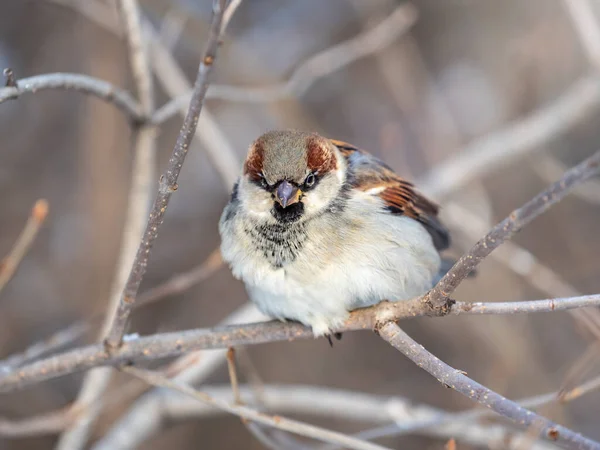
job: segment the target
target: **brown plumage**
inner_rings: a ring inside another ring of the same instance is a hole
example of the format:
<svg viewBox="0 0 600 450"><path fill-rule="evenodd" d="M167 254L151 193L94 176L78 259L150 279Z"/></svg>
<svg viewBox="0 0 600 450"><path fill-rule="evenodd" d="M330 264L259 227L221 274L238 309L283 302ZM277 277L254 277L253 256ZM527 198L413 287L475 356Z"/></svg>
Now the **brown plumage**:
<svg viewBox="0 0 600 450"><path fill-rule="evenodd" d="M346 160L349 168L349 182L351 186L362 191L381 189L377 194L385 203L389 211L395 214L401 214L412 218L423 224L432 237L434 244L439 251L448 248L450 243L448 231L440 222L437 217L439 209L438 205L428 199L417 191L412 183L402 178L383 162L369 153L346 142L331 139L331 141L340 151Z"/></svg>

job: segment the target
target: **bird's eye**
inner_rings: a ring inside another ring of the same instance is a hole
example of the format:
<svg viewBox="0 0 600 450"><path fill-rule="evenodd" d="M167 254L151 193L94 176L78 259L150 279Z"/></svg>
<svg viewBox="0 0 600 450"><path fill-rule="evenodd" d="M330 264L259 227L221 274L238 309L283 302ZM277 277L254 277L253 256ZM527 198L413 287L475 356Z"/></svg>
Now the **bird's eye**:
<svg viewBox="0 0 600 450"><path fill-rule="evenodd" d="M316 181L316 177L314 173L310 173L306 178L304 183L307 188L313 187Z"/></svg>

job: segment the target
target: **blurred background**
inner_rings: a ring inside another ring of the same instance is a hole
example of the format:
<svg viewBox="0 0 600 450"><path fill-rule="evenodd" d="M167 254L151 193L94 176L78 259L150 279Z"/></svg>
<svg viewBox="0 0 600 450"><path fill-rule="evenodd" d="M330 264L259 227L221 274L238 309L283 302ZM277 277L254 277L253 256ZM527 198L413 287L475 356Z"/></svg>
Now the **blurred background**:
<svg viewBox="0 0 600 450"><path fill-rule="evenodd" d="M230 22L213 76L215 91L205 105L214 120L204 142L196 140L185 164L140 291L145 292L179 274L203 268L202 281L135 311L129 330L142 334L214 326L247 300L243 286L212 258L206 261L219 244L217 221L230 193L226 170L215 170L215 157L233 154L240 165L250 142L268 129L291 128L311 130L370 150L441 203L443 221L452 229L453 245L448 255L458 257L494 224L600 146L600 53L587 52L581 23L574 22L569 0L414 0L412 7L395 0L245 0ZM0 255L8 254L38 198L48 199L50 213L31 249L0 296L0 360L83 319L88 321L106 309L122 237L132 160L132 133L126 118L115 106L73 91L45 91L0 104ZM574 386L600 371L600 354L580 360L600 333L594 310L587 319L565 313L524 316L470 316L404 321L401 327L434 354L499 393L515 399ZM599 252L600 186L592 181L519 233L513 243L485 261L476 278L466 280L455 295L462 301L506 301L600 292ZM73 72L94 76L135 92L127 51L113 1L2 0L0 19L0 67L12 67L17 79L50 72ZM331 349L324 339L253 346L244 353L263 382L316 385L393 396L453 411L472 407L472 402L438 383L371 332L349 333ZM141 0L142 10L189 80L193 80L209 29L212 2L206 0ZM223 416L170 422L151 439L138 445L143 449L264 448L236 418ZM16 420L67 406L76 398L84 375L79 373L0 396L0 416ZM570 403L545 406L540 412L599 441L600 393L591 393ZM106 405L93 429L90 444L100 441L135 400L136 393ZM157 148L157 171L164 168L182 121L178 114L161 125ZM442 449L445 439L410 435L382 439L377 442L396 449ZM0 439L0 449L50 449L57 443L57 433L42 436ZM352 433L371 427L374 423L288 414L327 427ZM301 79L269 98L269 91L228 91L223 86L257 88L282 86L294 75ZM223 363L203 381L210 384L227 383L227 368ZM156 102L159 107L172 97L158 76L156 80ZM350 40L356 43L307 66L306 61ZM133 381L128 375L115 374L107 395ZM96 340L99 321L75 341L79 345ZM458 448L505 448L460 442ZM449 166L462 182L446 182Z"/></svg>

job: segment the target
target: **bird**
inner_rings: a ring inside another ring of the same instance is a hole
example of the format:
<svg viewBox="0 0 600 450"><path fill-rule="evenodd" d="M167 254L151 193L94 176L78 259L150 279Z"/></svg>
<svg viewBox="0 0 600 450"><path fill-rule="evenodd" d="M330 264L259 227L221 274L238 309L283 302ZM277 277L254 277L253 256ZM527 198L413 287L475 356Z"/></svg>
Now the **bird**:
<svg viewBox="0 0 600 450"><path fill-rule="evenodd" d="M397 175L388 165L368 152L346 142L326 138L314 132L295 130L275 130L264 133L250 145L241 174L220 217L221 254L236 278L242 280L251 301L267 316L283 321L297 321L311 328L314 336L332 338L348 318L351 311L385 301L402 301L421 295L432 287L442 265L440 253L450 245L449 233L438 217L439 206L420 193L413 184Z"/></svg>

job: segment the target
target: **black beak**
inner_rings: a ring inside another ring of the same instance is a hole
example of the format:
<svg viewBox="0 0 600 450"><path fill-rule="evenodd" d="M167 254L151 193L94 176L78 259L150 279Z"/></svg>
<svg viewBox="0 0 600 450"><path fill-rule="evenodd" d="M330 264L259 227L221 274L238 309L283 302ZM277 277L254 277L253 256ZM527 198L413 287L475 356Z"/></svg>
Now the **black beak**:
<svg viewBox="0 0 600 450"><path fill-rule="evenodd" d="M290 205L297 203L300 199L301 193L300 189L297 187L284 180L278 186L276 190L276 199L279 204L284 208Z"/></svg>

